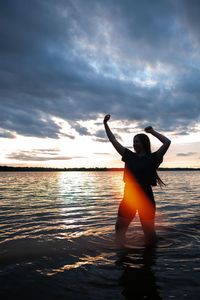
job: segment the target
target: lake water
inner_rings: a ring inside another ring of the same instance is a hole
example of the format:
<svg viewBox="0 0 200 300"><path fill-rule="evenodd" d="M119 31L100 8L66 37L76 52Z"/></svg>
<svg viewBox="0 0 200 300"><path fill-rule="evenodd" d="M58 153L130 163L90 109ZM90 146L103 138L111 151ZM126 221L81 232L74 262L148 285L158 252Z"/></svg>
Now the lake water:
<svg viewBox="0 0 200 300"><path fill-rule="evenodd" d="M163 172L159 174L167 185L163 190L158 187L154 188L154 192L157 205L156 227L159 239L156 247L146 248L143 244L143 234L138 217L132 222L128 232L128 245L123 249L118 248L114 242L114 228L118 206L123 194L122 172L82 172L0 173L0 202L1 206L0 215L0 295L1 299L49 299L88 300L113 299L200 299L200 171Z"/></svg>

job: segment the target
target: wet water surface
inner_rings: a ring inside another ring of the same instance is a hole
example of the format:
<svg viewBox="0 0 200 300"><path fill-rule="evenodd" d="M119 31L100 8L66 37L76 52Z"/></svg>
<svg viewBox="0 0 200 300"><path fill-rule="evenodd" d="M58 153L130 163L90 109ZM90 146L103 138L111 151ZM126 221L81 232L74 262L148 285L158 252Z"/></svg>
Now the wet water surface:
<svg viewBox="0 0 200 300"><path fill-rule="evenodd" d="M118 248L114 242L114 226L119 203L123 194L122 172L103 172L23 173L0 173L0 270L0 278L1 282L0 293L1 299L14 298L19 296L23 299L133 299L200 299L200 205L200 172L196 171L179 172L160 172L160 176L168 185L163 189L156 187L154 190L157 207L156 227L159 239L157 245L151 248L145 247L143 243L143 234L138 217L132 222L127 234L128 239L127 246L123 249Z"/></svg>

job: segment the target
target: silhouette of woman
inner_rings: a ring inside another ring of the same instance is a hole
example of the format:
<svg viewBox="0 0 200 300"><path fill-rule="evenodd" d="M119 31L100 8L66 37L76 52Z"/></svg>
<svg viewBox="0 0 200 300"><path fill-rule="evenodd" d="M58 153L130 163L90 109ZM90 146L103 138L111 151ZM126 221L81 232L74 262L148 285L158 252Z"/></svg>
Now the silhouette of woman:
<svg viewBox="0 0 200 300"><path fill-rule="evenodd" d="M124 195L119 207L115 230L116 228L116 240L120 245L124 244L126 239L125 235L129 225L135 216L137 210L139 215L140 221L144 232L145 244L150 246L156 242L155 221L155 215L156 207L152 187L158 185L165 185L159 177L156 171L159 166L163 161L163 157L170 145L171 141L166 137L157 132L151 126L145 127L145 132L149 133L156 137L163 145L155 152L151 154L151 147L149 137L145 134L138 134L133 137L133 145L135 152L133 152L121 145L116 139L109 127L108 122L110 118L109 114L105 116L104 121L105 130L109 140L117 151L122 157L122 161L125 161L124 177L123 179L125 183L124 191Z"/></svg>

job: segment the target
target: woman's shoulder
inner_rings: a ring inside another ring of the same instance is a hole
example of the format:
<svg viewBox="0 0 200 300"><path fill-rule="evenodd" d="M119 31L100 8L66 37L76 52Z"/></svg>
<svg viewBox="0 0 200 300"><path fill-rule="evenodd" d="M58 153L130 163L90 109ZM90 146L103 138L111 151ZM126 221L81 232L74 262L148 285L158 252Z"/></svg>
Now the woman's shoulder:
<svg viewBox="0 0 200 300"><path fill-rule="evenodd" d="M125 148L125 152L126 151L128 155L135 156L133 157L137 156L136 152L133 151L128 148Z"/></svg>
<svg viewBox="0 0 200 300"><path fill-rule="evenodd" d="M122 161L124 161L135 158L136 157L137 157L136 153L127 148L125 148L124 155L122 157Z"/></svg>

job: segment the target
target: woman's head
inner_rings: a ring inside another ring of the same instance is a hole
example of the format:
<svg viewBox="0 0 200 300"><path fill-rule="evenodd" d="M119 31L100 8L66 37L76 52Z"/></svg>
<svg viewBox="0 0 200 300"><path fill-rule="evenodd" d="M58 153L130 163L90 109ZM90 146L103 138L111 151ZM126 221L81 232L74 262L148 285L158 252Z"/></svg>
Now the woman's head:
<svg viewBox="0 0 200 300"><path fill-rule="evenodd" d="M134 136L133 143L134 148L137 154L138 153L143 153L147 154L151 153L151 148L150 141L147 135L145 134L138 134Z"/></svg>

